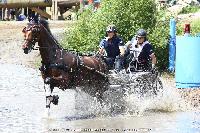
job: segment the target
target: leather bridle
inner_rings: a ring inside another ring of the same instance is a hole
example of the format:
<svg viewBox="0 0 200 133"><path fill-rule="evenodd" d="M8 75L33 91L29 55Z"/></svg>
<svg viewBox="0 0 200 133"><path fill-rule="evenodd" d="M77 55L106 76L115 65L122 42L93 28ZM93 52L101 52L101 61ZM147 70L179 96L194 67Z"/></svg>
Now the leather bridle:
<svg viewBox="0 0 200 133"><path fill-rule="evenodd" d="M41 25L39 24L30 24L30 25L26 27L21 31L24 33L28 32L26 31L31 31L32 33L32 39L25 39L24 45L26 45L26 47L24 49L24 53L27 54L32 50L34 50L35 43L38 42L41 28Z"/></svg>

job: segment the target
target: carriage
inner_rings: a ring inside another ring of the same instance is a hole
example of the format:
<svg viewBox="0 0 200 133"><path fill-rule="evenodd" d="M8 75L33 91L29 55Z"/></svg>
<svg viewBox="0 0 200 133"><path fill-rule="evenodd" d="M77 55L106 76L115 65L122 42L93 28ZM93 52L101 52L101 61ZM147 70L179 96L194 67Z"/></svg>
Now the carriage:
<svg viewBox="0 0 200 133"><path fill-rule="evenodd" d="M115 70L110 70L112 71L108 74L110 86L113 87L117 86L122 88L126 88L126 93L131 94L137 94L142 97L154 97L158 95L158 94L162 94L163 89L163 85L161 80L160 78L160 74L158 70L156 68L150 71L144 71L136 68L138 67L134 66L137 65L133 62L137 61L136 57L132 57L132 58L128 65L128 68L124 69L119 72L117 72L117 74Z"/></svg>
<svg viewBox="0 0 200 133"><path fill-rule="evenodd" d="M123 89L125 93L134 94L136 93L143 97L150 96L155 96L162 91L163 88L162 83L159 77L158 71L146 71L144 72L136 69L132 62L136 60L133 57L126 71L124 69L117 73L113 70L108 70L106 65L104 61L99 57L95 55L91 56L81 56L78 54L76 54L61 47L52 34L48 26L48 21L44 20L37 21L31 22L21 31L24 33L25 41L22 47L24 51L27 55L31 50L35 49L34 47L37 41L38 45L38 48L40 52L42 60L40 69L42 77L44 81L44 86L46 94L46 108L50 110L50 104L52 103L56 105L58 102L59 97L56 95L52 95L54 87L64 90L69 89L73 89L77 87L81 87L81 89L92 96L97 97L101 102L103 99L103 93L112 88L117 86Z"/></svg>

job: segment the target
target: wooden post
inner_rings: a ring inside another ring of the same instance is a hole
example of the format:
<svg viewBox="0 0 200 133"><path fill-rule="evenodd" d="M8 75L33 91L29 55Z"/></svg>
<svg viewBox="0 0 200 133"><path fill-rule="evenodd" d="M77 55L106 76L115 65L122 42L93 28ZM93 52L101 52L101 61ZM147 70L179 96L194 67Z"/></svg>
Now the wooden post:
<svg viewBox="0 0 200 133"><path fill-rule="evenodd" d="M46 7L46 13L50 14L51 18L48 19L52 19L52 7Z"/></svg>
<svg viewBox="0 0 200 133"><path fill-rule="evenodd" d="M58 1L56 0L52 0L52 20L57 20L58 18Z"/></svg>
<svg viewBox="0 0 200 133"><path fill-rule="evenodd" d="M10 9L8 8L6 8L5 12L5 16L6 20L10 20Z"/></svg>
<svg viewBox="0 0 200 133"><path fill-rule="evenodd" d="M24 10L26 9L22 8L22 13L24 16Z"/></svg>
<svg viewBox="0 0 200 133"><path fill-rule="evenodd" d="M2 8L2 18L1 18L3 21L4 17L4 8Z"/></svg>
<svg viewBox="0 0 200 133"><path fill-rule="evenodd" d="M28 10L26 12L27 17L28 15L29 7L28 9L28 6L26 10Z"/></svg>
<svg viewBox="0 0 200 133"><path fill-rule="evenodd" d="M50 19L54 20L54 12L55 10L54 9L55 5L54 7L55 3L54 0L52 0L52 7L51 12L52 10L52 16L51 14L52 18Z"/></svg>
<svg viewBox="0 0 200 133"><path fill-rule="evenodd" d="M58 20L58 2L59 1L55 0L55 19L53 20Z"/></svg>
<svg viewBox="0 0 200 133"><path fill-rule="evenodd" d="M54 18L54 0L52 0L52 1L51 14L52 18L51 16L52 21Z"/></svg>

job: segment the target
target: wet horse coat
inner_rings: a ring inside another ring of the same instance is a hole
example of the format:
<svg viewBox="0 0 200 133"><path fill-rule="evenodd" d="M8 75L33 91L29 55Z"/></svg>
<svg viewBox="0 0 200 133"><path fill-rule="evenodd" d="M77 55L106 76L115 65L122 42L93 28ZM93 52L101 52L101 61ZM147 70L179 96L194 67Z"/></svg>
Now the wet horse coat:
<svg viewBox="0 0 200 133"><path fill-rule="evenodd" d="M49 92L46 96L47 104L47 108L50 108L50 102L57 104L57 100L55 103L55 96L52 96L51 94L54 88L57 87L63 90L67 89L71 89L77 87L82 87L83 90L93 96L98 96L96 97L101 98L103 93L107 90L108 81L108 77L105 75L108 71L106 64L104 63L102 59L96 56L78 56L78 54L67 51L63 49L55 39L49 29L47 21L43 20L39 20L41 21L37 23L29 23L28 26L23 29L23 32L25 37L25 41L23 45L24 53L29 53L27 52L34 48L35 43L38 42L39 50L41 55L42 61L41 60L42 65L40 68L45 85L49 86Z"/></svg>

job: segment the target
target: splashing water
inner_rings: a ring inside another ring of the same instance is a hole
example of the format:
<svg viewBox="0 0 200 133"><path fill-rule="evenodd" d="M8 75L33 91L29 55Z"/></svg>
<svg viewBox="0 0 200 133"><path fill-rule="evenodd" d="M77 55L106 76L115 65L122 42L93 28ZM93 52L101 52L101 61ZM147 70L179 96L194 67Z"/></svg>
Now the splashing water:
<svg viewBox="0 0 200 133"><path fill-rule="evenodd" d="M121 87L116 88L112 88L110 91L106 92L105 100L109 106L106 108L109 110L116 113L122 113L128 115L140 115L146 112L170 112L189 111L193 109L194 109L189 102L188 102L184 99L183 99L181 95L175 87L175 86L170 80L162 79L161 80L164 86L163 87L163 91L162 93L158 93L158 95L153 97L141 97L141 94L126 94L125 96L123 90L126 88L119 88Z"/></svg>
<svg viewBox="0 0 200 133"><path fill-rule="evenodd" d="M138 129L142 128L151 129L154 133L177 132L176 128L181 131L177 133L183 133L199 131L200 115L198 112L186 113L192 109L189 103L183 99L172 83L167 80L162 79L164 86L164 91L162 95L157 95L156 97L142 98L138 95L134 94L128 94L124 95L126 88L114 87L109 89L105 94L105 102L101 105L97 99L90 96L79 89L75 90L69 90L63 91L55 88L54 93L59 95L60 99L58 106L51 106L50 117L45 117L43 116L45 108L45 94L43 88L43 82L39 73L39 72L33 69L18 65L6 64L1 64L0 67L0 122L0 132L14 132L18 133L25 132L50 132L54 129L81 129L88 128L93 129L95 128L116 129L116 128L121 130L125 128Z"/></svg>

